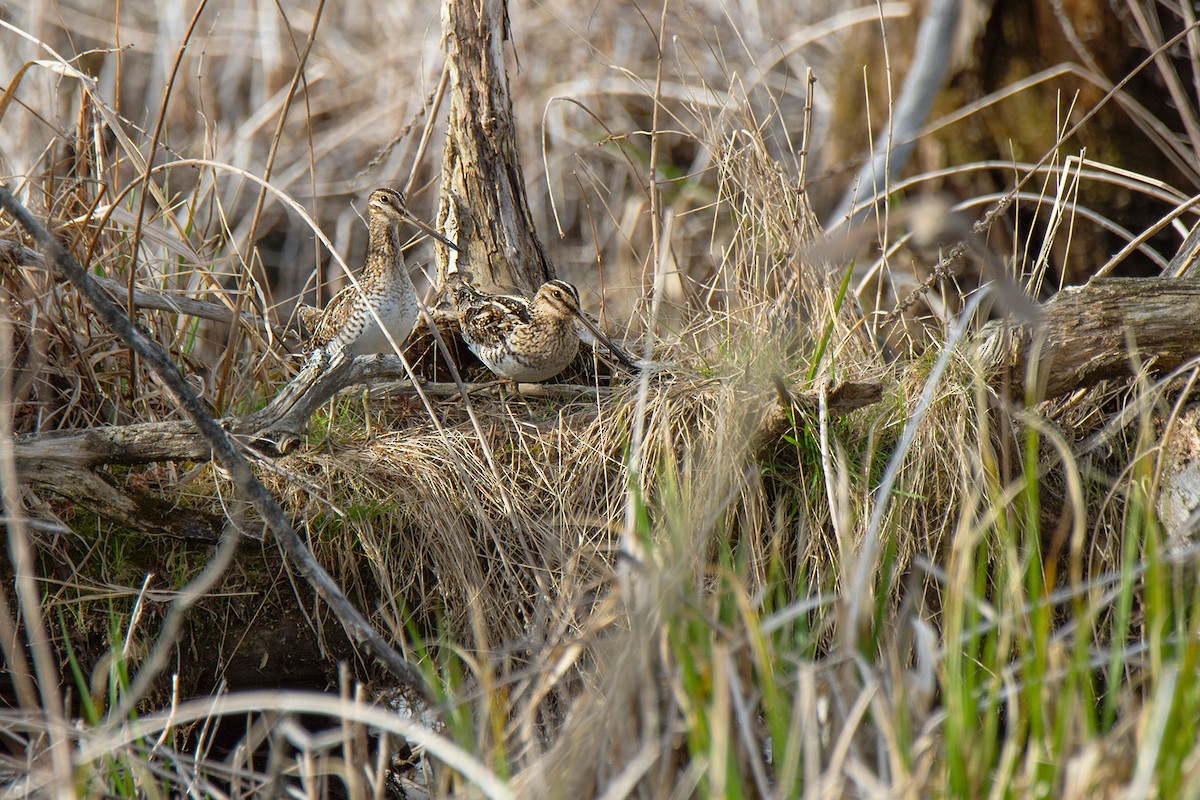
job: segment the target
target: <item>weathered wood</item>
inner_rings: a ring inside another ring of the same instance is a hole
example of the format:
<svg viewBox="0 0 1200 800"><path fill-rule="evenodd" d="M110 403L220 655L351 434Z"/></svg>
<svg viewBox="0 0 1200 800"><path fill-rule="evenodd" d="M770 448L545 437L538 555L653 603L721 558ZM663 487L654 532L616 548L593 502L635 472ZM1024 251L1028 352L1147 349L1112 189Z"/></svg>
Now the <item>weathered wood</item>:
<svg viewBox="0 0 1200 800"><path fill-rule="evenodd" d="M218 541L225 522L222 516L173 504L155 493L121 485L99 468L107 464L128 466L171 461L207 461L212 458L211 445L190 421L164 421L51 432L21 437L12 444L19 478L37 490L49 492L88 509L101 518L139 531L209 544ZM360 384L393 381L406 375L399 357L383 355L353 359L339 357L324 365L314 360L262 410L243 418L226 418L219 422L235 442L260 454L272 457L290 453L299 446L313 412L336 393ZM457 384L427 384L422 388L429 395L451 396L462 391ZM388 387L392 393L416 392L411 385ZM591 387L561 387L579 393ZM468 391L483 387L467 386Z"/></svg>
<svg viewBox="0 0 1200 800"><path fill-rule="evenodd" d="M780 436L790 429L797 417L797 413L809 415L809 419L819 412L820 391L800 391L798 387L788 387L780 381L776 385L776 402L768 404L758 425L751 435L750 448L751 453L758 453L777 442ZM825 399L827 412L834 417L842 416L879 403L883 396L883 385L876 382L847 381L827 388Z"/></svg>
<svg viewBox="0 0 1200 800"><path fill-rule="evenodd" d="M1024 395L1032 361L1036 359L1036 385L1038 397L1053 398L1105 380L1132 376L1136 363L1149 364L1155 373L1170 370L1200 353L1200 280L1188 278L1098 278L1081 287L1064 289L1042 306L1041 319L1036 327L991 322L977 336L978 351L995 384L1001 386L1003 372L1010 371L1010 385L1014 398Z"/></svg>
<svg viewBox="0 0 1200 800"><path fill-rule="evenodd" d="M392 383L407 376L402 363L395 355L373 355L353 359L338 355L324 363L313 360L263 409L245 417L221 419L219 424L237 442L263 456L276 457L294 452L304 437L310 416L334 395L360 385L386 384L389 394L417 393L413 385ZM205 461L211 458L210 446L191 424L180 420L42 433L18 438L13 446L18 470L23 479L32 479L42 464L54 463L89 471L105 464L134 465L171 461ZM878 402L883 391L878 383L844 383L832 389L827 398L831 414L842 415ZM567 399L611 394L607 388L566 384L520 384L517 388L523 396ZM809 410L817 408L817 393L794 388L782 391L778 402L764 411L764 425L769 428L786 418L788 405ZM468 393L495 387L497 382L461 385L448 383L422 383L422 391L428 396L455 397L465 389Z"/></svg>
<svg viewBox="0 0 1200 800"><path fill-rule="evenodd" d="M146 533L210 544L219 540L225 521L222 516L174 504L154 493L120 485L99 468L105 465L134 465L171 461L206 461L212 457L210 445L191 423L180 420L53 432L23 437L13 444L19 478L36 489L56 495L88 509L101 518ZM394 382L406 374L397 356L380 355L351 359L339 357L324 366L312 361L267 407L245 418L229 418L219 421L231 438L261 455L276 456L292 452L300 445L310 415L333 395L361 384L378 384L372 392L385 391L389 394L416 394L412 384ZM815 413L819 399L817 393L779 387L777 402L768 404L752 437L751 450L756 451L776 440L791 425L791 409ZM836 417L876 403L883 397L880 383L849 382L831 388L826 396L829 412ZM517 389L526 397L573 399L611 395L609 388L569 384L522 384ZM448 397L495 387L498 381L482 384L424 383L421 388L426 395Z"/></svg>
<svg viewBox="0 0 1200 800"><path fill-rule="evenodd" d="M443 29L451 92L442 168L442 197L438 220L444 224L448 215L457 220L459 243L466 253L464 271L471 270L477 287L488 292L521 290L528 294L554 276L554 270L536 234L528 203L517 148L512 103L504 59L504 43L508 30L505 0L445 0L443 7ZM446 278L445 248L439 247L439 286Z"/></svg>
<svg viewBox="0 0 1200 800"><path fill-rule="evenodd" d="M24 479L31 479L45 463L70 465L87 470L104 465L135 465L169 461L208 461L212 454L203 439L189 422L174 420L56 431L19 437L13 445L19 475Z"/></svg>
<svg viewBox="0 0 1200 800"><path fill-rule="evenodd" d="M19 477L34 488L51 492L89 510L106 523L115 523L130 529L187 541L212 544L217 542L226 523L225 517L199 509L183 507L151 492L118 485L110 476L91 468L65 460L50 458L24 463Z"/></svg>

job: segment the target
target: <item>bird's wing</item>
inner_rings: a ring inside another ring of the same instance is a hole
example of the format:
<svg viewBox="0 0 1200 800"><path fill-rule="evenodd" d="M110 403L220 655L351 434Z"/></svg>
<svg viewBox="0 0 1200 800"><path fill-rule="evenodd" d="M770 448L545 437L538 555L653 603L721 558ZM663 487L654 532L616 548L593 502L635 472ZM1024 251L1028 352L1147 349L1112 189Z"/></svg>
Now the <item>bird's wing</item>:
<svg viewBox="0 0 1200 800"><path fill-rule="evenodd" d="M310 349L315 349L326 346L343 328L351 310L351 306L359 295L352 284L344 288L332 298L321 313L316 323L311 326Z"/></svg>
<svg viewBox="0 0 1200 800"><path fill-rule="evenodd" d="M501 295L482 296L482 297L464 308L460 306L459 311L460 326L468 339L480 345L488 346L508 339L516 328L530 324L532 320L528 303L522 299Z"/></svg>

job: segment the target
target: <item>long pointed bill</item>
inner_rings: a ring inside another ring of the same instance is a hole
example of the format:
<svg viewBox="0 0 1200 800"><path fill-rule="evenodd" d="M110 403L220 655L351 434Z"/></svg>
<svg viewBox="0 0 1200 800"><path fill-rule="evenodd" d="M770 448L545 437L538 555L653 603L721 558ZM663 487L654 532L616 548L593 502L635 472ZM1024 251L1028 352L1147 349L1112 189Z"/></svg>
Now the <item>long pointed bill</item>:
<svg viewBox="0 0 1200 800"><path fill-rule="evenodd" d="M431 226L410 213L406 213L408 221L423 232L439 241L457 252L462 252L461 248L455 243L451 241Z"/></svg>
<svg viewBox="0 0 1200 800"><path fill-rule="evenodd" d="M639 367L624 350L611 341L582 311L578 311L575 316L583 323L596 339L601 342L616 359L625 367L631 371L635 372L639 371Z"/></svg>

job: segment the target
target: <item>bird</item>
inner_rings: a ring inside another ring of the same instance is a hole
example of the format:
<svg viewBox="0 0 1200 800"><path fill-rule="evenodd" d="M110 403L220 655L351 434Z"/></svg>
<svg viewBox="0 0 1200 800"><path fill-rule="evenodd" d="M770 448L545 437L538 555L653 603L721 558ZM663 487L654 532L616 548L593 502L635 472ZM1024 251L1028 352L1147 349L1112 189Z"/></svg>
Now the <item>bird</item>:
<svg viewBox="0 0 1200 800"><path fill-rule="evenodd" d="M411 333L419 316L419 302L404 261L399 234L400 223L407 221L457 252L458 246L412 214L401 192L385 187L374 190L369 197L368 229L369 237L365 262L355 281L333 297L322 311L304 307L297 312L310 333L305 344L310 352L331 355L338 350L351 357L392 351L385 329L397 346L402 345Z"/></svg>
<svg viewBox="0 0 1200 800"><path fill-rule="evenodd" d="M450 298L456 310L461 333L470 350L496 375L514 382L540 382L556 376L574 360L578 350L580 338L575 326L576 319L627 368L636 371L637 367L629 356L603 334L581 310L578 292L572 284L558 279L544 282L532 299L517 296L481 293L460 276L450 286Z"/></svg>

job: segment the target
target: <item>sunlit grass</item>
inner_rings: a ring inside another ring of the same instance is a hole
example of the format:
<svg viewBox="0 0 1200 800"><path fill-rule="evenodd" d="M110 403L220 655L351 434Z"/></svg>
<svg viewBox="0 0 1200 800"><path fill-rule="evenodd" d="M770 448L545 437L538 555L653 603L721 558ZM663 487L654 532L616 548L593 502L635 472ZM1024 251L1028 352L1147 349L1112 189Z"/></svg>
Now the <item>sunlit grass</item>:
<svg viewBox="0 0 1200 800"><path fill-rule="evenodd" d="M316 413L299 454L259 464L260 474L328 570L435 688L435 708L395 705L388 680L361 659L314 692L250 692L214 684L208 697L180 697L181 679L200 670L184 637L156 689L115 720L170 607L206 567L214 548L151 538L30 491L21 514L59 526L5 531L38 552L35 580L55 655L65 694L60 725L43 699L0 714L9 749L0 758L4 790L119 797L305 795L382 796L390 772L441 796L715 798L1200 796L1197 559L1166 534L1156 512L1161 423L1150 411L1125 424L1101 455L1076 447L1104 418L1169 390L1143 385L1083 392L1069 401L1003 397L972 356L972 276L964 270L927 287L904 312L889 316L939 255L898 249L906 208L922 191L1033 165L983 161L907 178L884 192L891 220L844 245L823 241L806 190L836 165L799 165L820 151L799 139L806 91L792 57L754 52L735 20L670 5L668 43L625 5L516 8L518 99L550 87L555 99L518 108L527 187L559 271L605 301L605 319L640 354L649 330L657 370L648 377L568 376L605 391L526 400L489 390L434 404L434 415L406 399L344 393ZM250 315L236 335L214 320L143 308L137 322L168 349L216 412L241 415L261 408L298 365L297 348L258 324L284 322L296 301L362 251L361 199L374 185L411 183L415 207L432 219L434 159L412 163L441 68L435 7L340 8L258 8L252 20L228 5L182 53L187 67L166 109L159 60L170 63L191 10L165 0L121 7L156 47L126 49L118 86L114 49L59 59L8 28L11 105L0 105L0 169L100 277ZM4 373L17 434L175 419L174 403L69 289L31 263L0 258L0 301L17 343L2 359L34 374ZM1053 281L1051 258L1118 214L1086 206L1086 182L1176 205L1192 193L1122 167L1057 156L1035 171L1044 187L1021 194L994 245L1030 292ZM210 631L281 605L302 616L313 636L291 646L298 657L327 657L331 618L300 576L281 568L270 536L243 542L238 565L189 612ZM260 535L211 465L106 466L105 478L220 513ZM881 383L884 400L847 414L828 414L819 398L845 380ZM290 116L273 136L297 50L311 25L317 46ZM149 190L139 184L156 113L168 121ZM115 49L66 13L45 30ZM648 112L660 105L667 153L653 164ZM646 175L659 187L661 242L651 242ZM388 763L404 740L424 759L411 771ZM268 153L275 157L262 217L252 216ZM655 98L648 80L662 54L669 85ZM68 771L53 767L55 736L68 745ZM232 746L215 742L225 725L237 730ZM630 63L606 63L614 41Z"/></svg>

